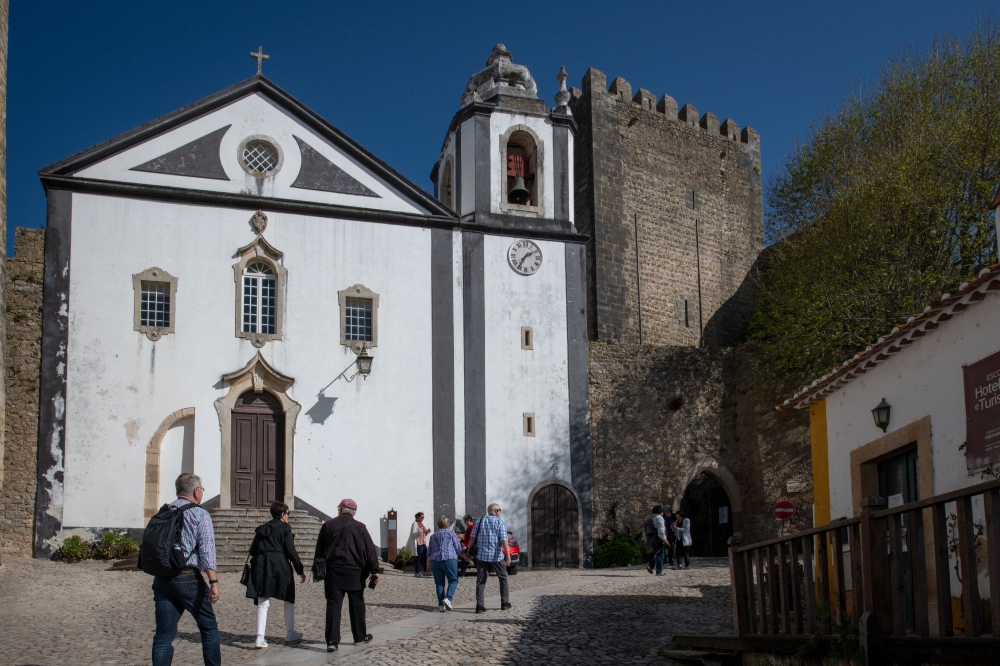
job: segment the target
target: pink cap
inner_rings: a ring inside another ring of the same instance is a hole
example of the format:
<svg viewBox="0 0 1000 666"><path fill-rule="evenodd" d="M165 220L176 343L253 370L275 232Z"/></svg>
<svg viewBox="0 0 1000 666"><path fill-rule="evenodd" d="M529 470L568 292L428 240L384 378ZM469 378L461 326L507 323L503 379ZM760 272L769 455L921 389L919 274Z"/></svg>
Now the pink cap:
<svg viewBox="0 0 1000 666"><path fill-rule="evenodd" d="M357 511L357 503L353 500L348 498L344 498L340 503L337 508L343 508Z"/></svg>

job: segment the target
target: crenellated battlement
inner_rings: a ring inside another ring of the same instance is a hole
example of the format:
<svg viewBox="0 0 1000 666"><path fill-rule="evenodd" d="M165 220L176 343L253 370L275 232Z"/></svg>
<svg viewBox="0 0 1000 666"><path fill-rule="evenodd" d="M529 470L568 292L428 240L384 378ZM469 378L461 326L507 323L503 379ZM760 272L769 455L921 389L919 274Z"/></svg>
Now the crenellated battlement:
<svg viewBox="0 0 1000 666"><path fill-rule="evenodd" d="M570 91L575 100L585 94L607 94L619 102L632 104L650 112L657 113L667 119L700 128L711 134L718 134L730 140L740 142L755 150L760 150L760 138L758 133L749 126L742 129L731 119L726 119L720 124L719 120L712 112L707 112L700 116L693 105L687 104L679 108L675 99L665 94L657 101L656 96L649 91L641 88L633 96L631 83L621 77L616 77L608 87L606 74L591 67L582 78L582 91L574 88Z"/></svg>

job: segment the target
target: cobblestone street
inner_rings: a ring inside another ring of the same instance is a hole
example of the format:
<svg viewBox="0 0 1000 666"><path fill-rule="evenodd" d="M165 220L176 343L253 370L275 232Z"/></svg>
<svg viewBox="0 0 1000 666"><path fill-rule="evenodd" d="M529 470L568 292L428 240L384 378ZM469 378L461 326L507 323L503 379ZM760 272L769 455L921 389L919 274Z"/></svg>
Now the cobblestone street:
<svg viewBox="0 0 1000 666"><path fill-rule="evenodd" d="M297 664L322 663L363 664L503 664L558 663L591 664L618 662L633 664L670 663L659 654L677 633L732 634L732 619L728 570L723 559L699 559L686 571L668 570L664 576L649 576L643 568L578 571L523 571L510 578L514 609L499 612L498 585L493 577L487 588L489 613L474 614L474 578L461 578L452 614L436 611L433 580L396 573L385 575L375 591L366 590L369 631L375 635L374 643L361 647L352 646L345 608L343 632L346 638L339 652L327 655L323 638L324 604L321 585L308 584L299 588L295 627L306 635L299 647L284 647L281 606L277 603L269 615L268 631L270 647L262 651L254 648L254 605L245 598L236 573L220 574L222 598L217 606L224 664ZM8 557L0 574L0 663L21 666L112 664L148 664L154 626L150 577L140 572L107 571L109 563L90 561L74 565ZM174 665L201 664L199 637L193 621L185 614L179 628Z"/></svg>

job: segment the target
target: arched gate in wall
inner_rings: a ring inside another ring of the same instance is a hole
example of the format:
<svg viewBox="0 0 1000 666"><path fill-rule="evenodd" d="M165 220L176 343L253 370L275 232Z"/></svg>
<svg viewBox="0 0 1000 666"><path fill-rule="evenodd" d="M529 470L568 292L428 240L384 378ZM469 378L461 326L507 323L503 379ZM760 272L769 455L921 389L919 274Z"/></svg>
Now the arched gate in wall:
<svg viewBox="0 0 1000 666"><path fill-rule="evenodd" d="M529 553L532 568L578 568L580 564L580 508L578 500L572 490L563 483L553 482L536 489L530 500Z"/></svg>

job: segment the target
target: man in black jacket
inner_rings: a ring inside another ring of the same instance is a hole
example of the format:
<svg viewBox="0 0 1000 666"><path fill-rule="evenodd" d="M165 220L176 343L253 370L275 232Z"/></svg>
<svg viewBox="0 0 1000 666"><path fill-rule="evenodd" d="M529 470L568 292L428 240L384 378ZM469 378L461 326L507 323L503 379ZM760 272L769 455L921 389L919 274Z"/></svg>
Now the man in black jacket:
<svg viewBox="0 0 1000 666"><path fill-rule="evenodd" d="M327 600L326 621L326 633L327 651L332 652L338 649L340 638L341 613L344 596L347 595L351 628L355 644L371 642L373 635L367 633L363 595L366 579L371 574L374 583L378 583L378 552L364 524L354 519L357 508L356 501L345 499L338 505L338 516L326 522L320 532L317 543L315 558L326 558L325 596Z"/></svg>

